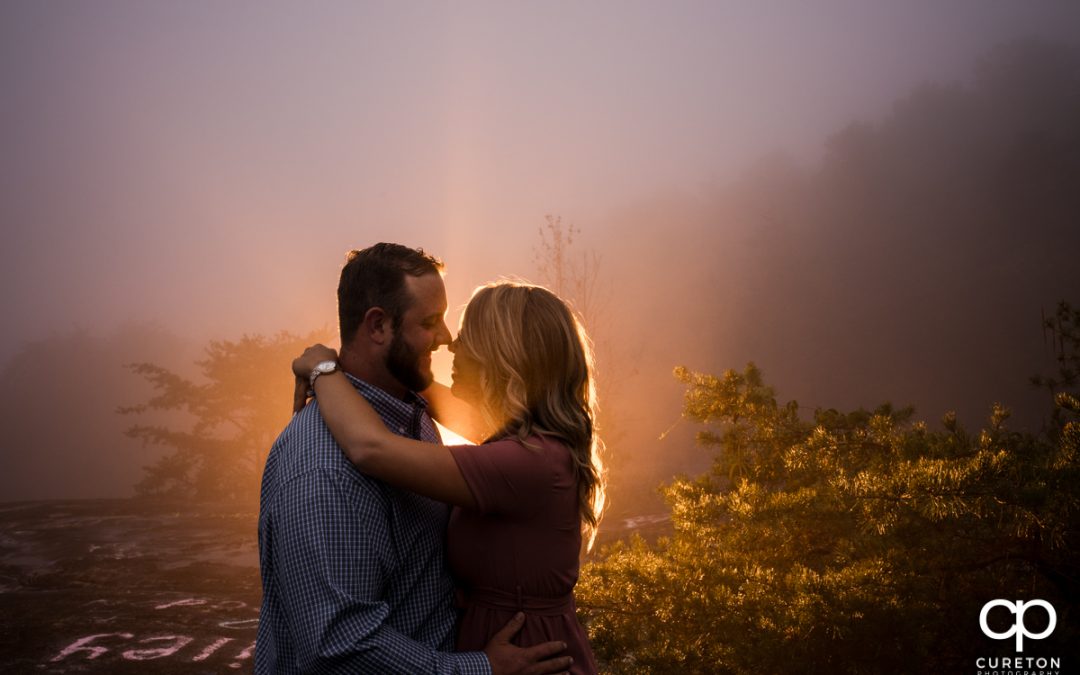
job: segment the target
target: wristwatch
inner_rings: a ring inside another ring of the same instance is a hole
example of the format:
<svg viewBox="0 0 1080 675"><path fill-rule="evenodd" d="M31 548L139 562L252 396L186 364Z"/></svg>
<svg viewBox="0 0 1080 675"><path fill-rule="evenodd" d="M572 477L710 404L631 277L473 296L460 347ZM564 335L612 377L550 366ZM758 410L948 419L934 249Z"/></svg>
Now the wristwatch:
<svg viewBox="0 0 1080 675"><path fill-rule="evenodd" d="M337 362L333 360L328 360L318 363L312 371L309 377L309 385L313 388L316 380L319 376L333 373L337 371L339 367Z"/></svg>

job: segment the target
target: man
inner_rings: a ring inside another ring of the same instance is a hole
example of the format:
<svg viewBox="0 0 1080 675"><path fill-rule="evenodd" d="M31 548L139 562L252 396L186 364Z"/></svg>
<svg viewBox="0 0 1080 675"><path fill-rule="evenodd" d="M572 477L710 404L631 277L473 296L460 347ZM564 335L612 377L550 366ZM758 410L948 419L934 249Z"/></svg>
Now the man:
<svg viewBox="0 0 1080 675"><path fill-rule="evenodd" d="M482 652L452 653L455 616L452 584L444 558L444 541L448 512L446 505L389 486L358 472L346 459L323 422L316 402L297 413L272 447L262 481L259 539L263 600L256 646L256 673L359 673L458 674L551 673L566 667L566 658L549 658L563 648L560 642L520 649L508 643L524 619L517 616ZM337 287L341 338L340 367L393 432L438 444L441 439L421 397L415 393L432 383L431 353L452 339L444 320L447 305L441 262L423 252L394 244L379 244L350 254ZM311 380L339 366L329 361L314 372Z"/></svg>

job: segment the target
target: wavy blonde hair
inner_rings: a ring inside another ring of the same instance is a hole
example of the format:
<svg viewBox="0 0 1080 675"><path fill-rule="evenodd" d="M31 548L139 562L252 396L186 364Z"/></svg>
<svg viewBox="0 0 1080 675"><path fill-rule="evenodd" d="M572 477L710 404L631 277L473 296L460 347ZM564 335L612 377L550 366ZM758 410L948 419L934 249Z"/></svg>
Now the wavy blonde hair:
<svg viewBox="0 0 1080 675"><path fill-rule="evenodd" d="M587 551L593 546L605 502L605 478L601 454L602 444L596 430L595 419L597 407L591 343L579 319L563 300L544 287L513 281L500 281L477 288L463 314L456 348L478 363L480 384L479 408L489 428L496 430L487 440L513 437L527 445L529 436L538 435L559 439L570 449L575 469L582 527Z"/></svg>

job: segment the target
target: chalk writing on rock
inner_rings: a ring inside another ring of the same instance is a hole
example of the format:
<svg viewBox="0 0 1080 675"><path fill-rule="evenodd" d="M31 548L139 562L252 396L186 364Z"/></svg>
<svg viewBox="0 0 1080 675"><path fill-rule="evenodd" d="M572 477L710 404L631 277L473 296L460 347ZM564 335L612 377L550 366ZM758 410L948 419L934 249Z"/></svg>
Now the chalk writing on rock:
<svg viewBox="0 0 1080 675"><path fill-rule="evenodd" d="M155 606L155 610L160 610L180 606L199 606L204 605L208 602L206 599L196 598L187 598L184 599L173 601Z"/></svg>
<svg viewBox="0 0 1080 675"><path fill-rule="evenodd" d="M197 662L205 660L224 645L233 640L233 638L226 638L228 637L218 639L193 658L192 661Z"/></svg>
<svg viewBox="0 0 1080 675"><path fill-rule="evenodd" d="M127 660L134 660L138 661L149 660L171 656L184 647L193 642L194 638L186 636L177 636L170 635L166 636L158 636L146 638L138 642L141 644L166 641L171 643L166 646L152 649L133 649L123 652L122 657Z"/></svg>
<svg viewBox="0 0 1080 675"><path fill-rule="evenodd" d="M100 646L91 646L90 643L100 638L116 636L125 639L130 639L135 636L130 633L107 633L91 635L81 638L62 650L57 656L52 659L52 662L58 662L63 660L75 653L84 651L87 652L87 659L92 660L111 650L106 647Z"/></svg>
<svg viewBox="0 0 1080 675"><path fill-rule="evenodd" d="M60 662L72 657L81 657L87 660L95 660L107 653L127 647L120 654L121 658L131 661L139 661L152 660L174 656L197 641L194 637L179 635L153 635L135 641L133 646L130 641L135 639L135 634L124 632L87 635L64 647L50 662ZM206 660L235 639L226 637L214 639L210 644L203 647L190 659L193 663ZM251 658L255 643L253 642L231 658L233 662L229 664L230 669L243 667L241 662Z"/></svg>
<svg viewBox="0 0 1080 675"><path fill-rule="evenodd" d="M248 607L247 602L232 600L227 600L211 604L210 601L204 598L186 598L157 605L153 609L160 610L176 607L207 606L212 609L219 610L227 610L242 609Z"/></svg>

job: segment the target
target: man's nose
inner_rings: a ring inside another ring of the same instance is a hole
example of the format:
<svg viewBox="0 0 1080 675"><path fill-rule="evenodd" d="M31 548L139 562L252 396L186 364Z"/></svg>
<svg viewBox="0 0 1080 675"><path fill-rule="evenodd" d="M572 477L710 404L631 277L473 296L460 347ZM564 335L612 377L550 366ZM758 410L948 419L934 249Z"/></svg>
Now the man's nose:
<svg viewBox="0 0 1080 675"><path fill-rule="evenodd" d="M440 327L436 337L435 346L436 350L441 345L451 346L452 342L452 336L445 322L440 322Z"/></svg>

